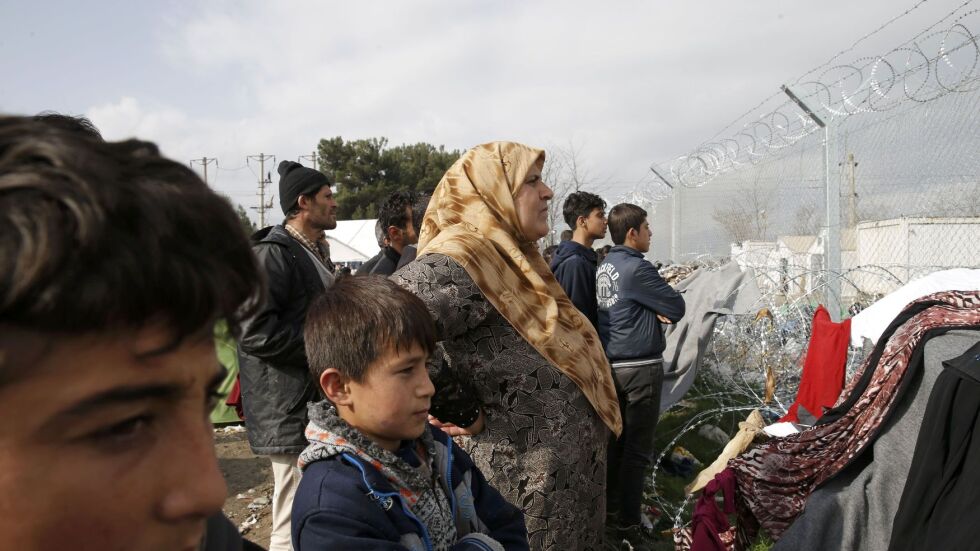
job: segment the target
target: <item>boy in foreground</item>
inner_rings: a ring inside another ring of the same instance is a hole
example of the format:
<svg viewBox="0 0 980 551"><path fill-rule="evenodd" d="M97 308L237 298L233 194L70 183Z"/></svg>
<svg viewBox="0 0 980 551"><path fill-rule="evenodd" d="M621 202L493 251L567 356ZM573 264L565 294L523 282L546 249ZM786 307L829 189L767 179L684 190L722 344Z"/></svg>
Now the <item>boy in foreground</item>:
<svg viewBox="0 0 980 551"><path fill-rule="evenodd" d="M423 301L394 283L378 276L343 278L313 303L308 314L304 335L309 365L328 401L311 404L306 435L310 443L298 461L304 472L294 501L292 519L293 546L296 551L316 551L324 549L393 550L512 550L529 549L523 514L489 486L470 458L446 435L426 422L434 389L425 364L435 345L435 328Z"/></svg>
<svg viewBox="0 0 980 551"><path fill-rule="evenodd" d="M234 333L246 311L240 306L261 300L261 280L240 223L229 203L209 189L189 168L161 157L155 145L137 140L107 144L93 131L63 117L56 123L0 115L0 319L0 548L21 551L239 551L252 548L220 513L227 491L215 454L212 427L208 419L223 372L216 357L213 334L216 320L226 320Z"/></svg>

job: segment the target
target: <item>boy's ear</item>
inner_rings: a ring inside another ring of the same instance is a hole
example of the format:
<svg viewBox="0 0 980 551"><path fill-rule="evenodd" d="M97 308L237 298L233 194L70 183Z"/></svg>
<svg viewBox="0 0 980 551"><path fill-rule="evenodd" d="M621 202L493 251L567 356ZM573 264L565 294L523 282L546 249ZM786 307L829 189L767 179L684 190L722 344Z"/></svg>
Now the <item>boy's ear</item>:
<svg viewBox="0 0 980 551"><path fill-rule="evenodd" d="M395 226L389 226L387 229L387 237L390 242L395 242L396 238L400 238L403 230Z"/></svg>
<svg viewBox="0 0 980 551"><path fill-rule="evenodd" d="M326 398L335 405L348 405L350 401L349 379L341 374L336 368L329 368L321 374L319 381L320 386Z"/></svg>

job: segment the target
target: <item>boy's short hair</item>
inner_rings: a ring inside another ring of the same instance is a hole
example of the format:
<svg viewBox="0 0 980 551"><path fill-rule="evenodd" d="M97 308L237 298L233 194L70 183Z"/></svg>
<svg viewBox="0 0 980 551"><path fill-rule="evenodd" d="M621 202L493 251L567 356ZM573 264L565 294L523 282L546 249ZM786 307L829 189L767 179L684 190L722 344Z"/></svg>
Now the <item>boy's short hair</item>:
<svg viewBox="0 0 980 551"><path fill-rule="evenodd" d="M210 330L215 321L224 319L236 335L240 323L263 297L263 286L248 240L230 203L210 189L190 168L162 157L154 144L140 141L104 142L89 133L28 117L0 116L0 265L0 326L36 333L80 335L159 324L171 332L172 341L162 351L179 346L184 337ZM0 363L0 384L11 376L10 369Z"/></svg>
<svg viewBox="0 0 980 551"><path fill-rule="evenodd" d="M413 211L412 222L415 231L417 235L420 234L424 217L431 199L431 193L424 192L422 193L417 193L415 200L412 206Z"/></svg>
<svg viewBox="0 0 980 551"><path fill-rule="evenodd" d="M410 191L396 191L391 193L381 206L379 210L378 218L385 236L389 227L393 226L401 229L405 229L410 221L408 209L414 207L417 199L416 194Z"/></svg>
<svg viewBox="0 0 980 551"><path fill-rule="evenodd" d="M435 327L431 316L422 300L383 276L370 275L362 277L347 277L339 279L312 303L308 312L304 332L305 348L310 369L317 381L326 369L335 368L344 376L356 382L362 381L369 366L389 350L406 350L416 343L429 354L435 349Z"/></svg>
<svg viewBox="0 0 980 551"><path fill-rule="evenodd" d="M52 111L43 111L33 116L34 120L58 127L64 130L77 133L91 137L102 141L103 137L97 127L86 117L79 115L68 115Z"/></svg>
<svg viewBox="0 0 980 551"><path fill-rule="evenodd" d="M612 241L617 245L622 245L625 241L626 236L629 230L632 229L639 231L647 216L647 212L643 209L636 205L627 203L622 203L613 207L609 212L607 221L608 227Z"/></svg>
<svg viewBox="0 0 980 551"><path fill-rule="evenodd" d="M578 217L582 216L588 217L596 207L604 211L606 207L606 202L600 197L594 194L583 191L571 193L566 199L563 206L563 217L567 225L574 230L576 227Z"/></svg>

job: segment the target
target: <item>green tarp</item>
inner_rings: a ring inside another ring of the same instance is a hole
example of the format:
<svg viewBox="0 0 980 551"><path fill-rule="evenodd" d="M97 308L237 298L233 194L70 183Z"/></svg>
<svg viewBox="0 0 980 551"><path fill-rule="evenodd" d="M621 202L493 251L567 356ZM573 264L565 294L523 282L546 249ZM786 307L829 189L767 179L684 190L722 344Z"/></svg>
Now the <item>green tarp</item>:
<svg viewBox="0 0 980 551"><path fill-rule="evenodd" d="M218 360L228 371L218 390L220 397L210 416L211 422L216 425L241 422L234 408L230 407L225 404L226 399L235 384L239 370L236 342L229 333L226 326L223 322L217 324L215 328L215 343Z"/></svg>

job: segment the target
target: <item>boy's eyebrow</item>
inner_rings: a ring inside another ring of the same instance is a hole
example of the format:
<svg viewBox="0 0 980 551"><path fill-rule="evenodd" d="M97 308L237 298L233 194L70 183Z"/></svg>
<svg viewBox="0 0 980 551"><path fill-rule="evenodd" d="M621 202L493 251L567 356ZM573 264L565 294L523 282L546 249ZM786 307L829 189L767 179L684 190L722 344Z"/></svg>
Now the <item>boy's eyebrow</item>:
<svg viewBox="0 0 980 551"><path fill-rule="evenodd" d="M137 385L116 387L102 392L88 398L57 414L58 417L77 417L86 415L103 408L124 403L151 399L174 400L186 391L186 386L178 384L158 384L154 385Z"/></svg>
<svg viewBox="0 0 980 551"><path fill-rule="evenodd" d="M89 397L74 405L56 414L55 418L62 419L68 419L87 415L104 408L122 404L150 399L165 400L174 400L180 397L189 390L191 384L167 383L165 384L151 384L123 386L112 388ZM218 364L214 369L216 373L209 381L206 388L209 392L220 384L227 372L226 368Z"/></svg>
<svg viewBox="0 0 980 551"><path fill-rule="evenodd" d="M428 359L431 354L425 353L418 353L420 354L403 355L398 358L397 365L403 365L416 362L420 360Z"/></svg>

